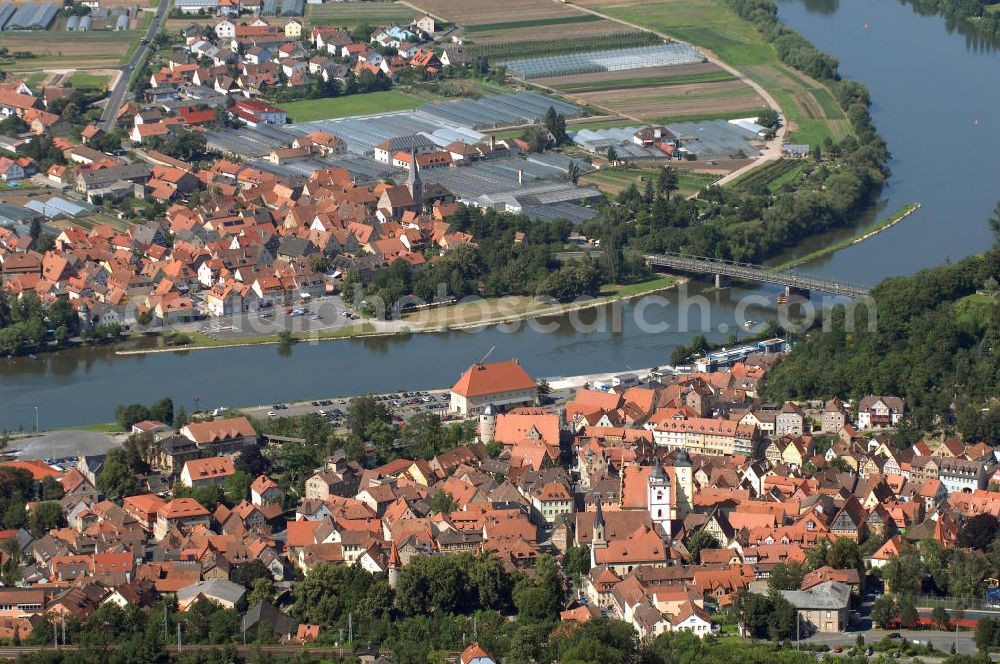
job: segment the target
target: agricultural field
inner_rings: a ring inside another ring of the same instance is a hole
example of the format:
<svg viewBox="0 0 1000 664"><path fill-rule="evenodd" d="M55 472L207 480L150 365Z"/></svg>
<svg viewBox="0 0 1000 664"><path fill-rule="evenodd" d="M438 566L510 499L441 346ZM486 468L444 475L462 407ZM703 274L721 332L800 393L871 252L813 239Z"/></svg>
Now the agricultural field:
<svg viewBox="0 0 1000 664"><path fill-rule="evenodd" d="M763 39L752 25L741 19L718 0L671 0L652 2L627 2L623 4L621 0L584 0L580 4L633 25L644 27L687 42L709 51L725 62L740 70L771 93L787 116L790 141L813 144L822 142L828 136L836 140L850 134L850 124L826 87L779 62L775 49Z"/></svg>
<svg viewBox="0 0 1000 664"><path fill-rule="evenodd" d="M693 116L711 117L720 112L755 111L766 105L754 90L739 80L717 82L695 83L670 86L646 87L630 90L624 95L625 90L619 89L572 95L576 99L640 120L649 121L662 117Z"/></svg>
<svg viewBox="0 0 1000 664"><path fill-rule="evenodd" d="M350 95L345 97L305 100L285 103L280 106L288 115L290 121L298 123L319 120L406 110L411 110L425 103L422 99L398 91L384 91L365 94Z"/></svg>
<svg viewBox="0 0 1000 664"><path fill-rule="evenodd" d="M350 28L362 25L381 26L393 23L408 24L418 14L412 7L396 2L328 2L320 5L306 4L305 22L307 26L320 25L318 26L331 25L342 26Z"/></svg>
<svg viewBox="0 0 1000 664"><path fill-rule="evenodd" d="M518 41L539 41L555 38L560 39L609 34L620 32L620 24L589 14L580 14L572 17L562 17L465 26L464 30L465 36L476 43L508 43Z"/></svg>
<svg viewBox="0 0 1000 664"><path fill-rule="evenodd" d="M654 121L663 117L712 118L728 115L738 117L746 116L766 106L766 102L747 84L713 63L701 63L611 72L601 72L532 79L532 82L549 87L579 103L587 104L640 121Z"/></svg>
<svg viewBox="0 0 1000 664"><path fill-rule="evenodd" d="M503 29L503 25L516 21L521 23L549 19L568 18L572 21L583 13L567 5L543 0L507 0L503 2L485 2L481 0L417 0L414 5L431 14L464 27L497 24Z"/></svg>
<svg viewBox="0 0 1000 664"><path fill-rule="evenodd" d="M62 32L57 34L50 31L42 32L4 32L2 43L11 53L22 52L31 53L38 57L24 58L15 58L14 62L4 67L10 71L27 72L65 68L98 67L117 67L122 57L139 38L139 31L115 31Z"/></svg>
<svg viewBox="0 0 1000 664"><path fill-rule="evenodd" d="M533 79L533 83L549 87L559 91L568 93L620 89L632 89L644 87L715 81L735 80L735 76L713 64L708 62L686 65L648 68L624 72L612 71Z"/></svg>

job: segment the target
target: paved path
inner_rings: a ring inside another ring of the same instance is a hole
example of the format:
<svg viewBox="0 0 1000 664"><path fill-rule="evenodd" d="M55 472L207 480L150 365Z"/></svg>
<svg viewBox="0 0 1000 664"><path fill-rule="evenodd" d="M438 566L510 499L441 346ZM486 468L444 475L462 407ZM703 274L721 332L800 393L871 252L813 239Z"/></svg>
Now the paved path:
<svg viewBox="0 0 1000 664"><path fill-rule="evenodd" d="M721 60L712 52L701 47L697 47L707 60L723 69L751 87L763 98L770 108L774 109L779 115L780 123L774 138L770 141L760 157L743 167L725 176L713 184L720 186L737 179L746 173L763 165L781 158L786 128L786 121L782 109L773 96L762 86L738 70ZM575 9L624 25L633 29L651 32L658 35L662 38L677 41L669 35L652 30L645 26L633 23L605 14L593 9L576 5L572 5ZM561 4L558 0L552 0Z"/></svg>
<svg viewBox="0 0 1000 664"><path fill-rule="evenodd" d="M102 113L99 126L106 132L110 132L114 130L118 110L121 106L128 88L128 84L134 71L144 59L148 50L152 48L153 39L158 32L161 24L167 13L169 5L169 0L160 0L160 3L143 39L125 67L121 69L121 74L114 83L110 91L106 104Z"/></svg>

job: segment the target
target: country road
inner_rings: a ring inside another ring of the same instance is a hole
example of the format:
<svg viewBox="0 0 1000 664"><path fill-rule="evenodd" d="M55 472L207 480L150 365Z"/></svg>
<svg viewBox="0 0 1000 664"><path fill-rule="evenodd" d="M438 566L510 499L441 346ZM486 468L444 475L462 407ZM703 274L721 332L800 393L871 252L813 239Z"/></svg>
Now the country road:
<svg viewBox="0 0 1000 664"><path fill-rule="evenodd" d="M122 74L117 80L110 92L100 120L100 128L107 132L113 131L115 125L117 113L123 102L130 81L135 70L143 60L147 52L152 46L153 39L159 30L160 26L168 11L169 5L169 0L160 0L156 13L138 47L130 60L122 69Z"/></svg>

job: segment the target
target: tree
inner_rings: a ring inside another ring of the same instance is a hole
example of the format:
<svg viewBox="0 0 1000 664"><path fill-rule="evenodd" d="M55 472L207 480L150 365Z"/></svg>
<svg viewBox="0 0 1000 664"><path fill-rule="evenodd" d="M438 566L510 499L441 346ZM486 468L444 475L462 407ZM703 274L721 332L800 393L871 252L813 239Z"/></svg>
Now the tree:
<svg viewBox="0 0 1000 664"><path fill-rule="evenodd" d="M119 448L113 448L106 453L103 466L97 476L97 489L108 496L115 498L122 498L136 494L138 486L131 470L126 462L124 449Z"/></svg>
<svg viewBox="0 0 1000 664"><path fill-rule="evenodd" d="M671 166L665 166L659 170L657 177L656 188L657 194L667 200L669 200L673 192L679 188L679 181L676 169Z"/></svg>
<svg viewBox="0 0 1000 664"><path fill-rule="evenodd" d="M449 514L457 509L457 504L450 494L442 490L438 490L432 497L431 509L434 514Z"/></svg>
<svg viewBox="0 0 1000 664"><path fill-rule="evenodd" d="M774 641L792 637L796 632L797 609L779 593L772 593L769 598L771 608L768 619L768 635Z"/></svg>
<svg viewBox="0 0 1000 664"><path fill-rule="evenodd" d="M63 514L59 503L54 501L37 503L33 508L29 518L29 530L36 538L41 537L50 530L59 527L63 522Z"/></svg>
<svg viewBox="0 0 1000 664"><path fill-rule="evenodd" d="M919 622L919 615L913 601L908 597L901 597L898 601L899 618L901 626L908 628L914 627Z"/></svg>
<svg viewBox="0 0 1000 664"><path fill-rule="evenodd" d="M166 397L161 400L150 407L149 411L150 415L150 419L161 422L168 425L173 425L174 417L174 405L171 397Z"/></svg>
<svg viewBox="0 0 1000 664"><path fill-rule="evenodd" d="M578 546L569 547L565 553L562 562L563 568L567 575L577 579L590 572L591 566L591 552L588 546L582 545Z"/></svg>
<svg viewBox="0 0 1000 664"><path fill-rule="evenodd" d="M990 647L994 645L998 638L998 625L996 621L989 617L984 617L977 621L974 637L974 641L979 651L984 652L988 652Z"/></svg>
<svg viewBox="0 0 1000 664"><path fill-rule="evenodd" d="M567 177L569 181L573 184L577 184L579 180L580 174L580 170L576 163L577 162L571 162L568 167L567 172Z"/></svg>
<svg viewBox="0 0 1000 664"><path fill-rule="evenodd" d="M971 548L982 551L987 550L995 538L999 527L997 517L988 513L975 515L967 520L960 532L958 542L959 546Z"/></svg>
<svg viewBox="0 0 1000 664"><path fill-rule="evenodd" d="M715 549L720 548L718 542L714 536L703 528L693 533L686 544L688 551L688 564L699 564L701 560L701 552L705 549Z"/></svg>
<svg viewBox="0 0 1000 664"><path fill-rule="evenodd" d="M391 423L391 415L384 404L376 401L372 396L363 396L350 400L347 411L347 425L353 435L363 439L370 425L374 423Z"/></svg>
<svg viewBox="0 0 1000 664"><path fill-rule="evenodd" d="M777 111L771 108L768 108L759 115L757 119L757 124L772 129L777 129L780 125L780 117Z"/></svg>
<svg viewBox="0 0 1000 664"><path fill-rule="evenodd" d="M253 582L252 589L247 596L247 606L252 607L263 602L271 602L274 597L274 588L273 579L269 577L258 577Z"/></svg>
<svg viewBox="0 0 1000 664"><path fill-rule="evenodd" d="M891 595L881 595L875 599L872 606L871 613L871 617L874 624L881 629L885 629L891 626L899 616L896 602Z"/></svg>
<svg viewBox="0 0 1000 664"><path fill-rule="evenodd" d="M43 501L58 500L64 496L64 491L60 483L50 476L46 476L40 483L41 493L41 498Z"/></svg>
<svg viewBox="0 0 1000 664"><path fill-rule="evenodd" d="M796 560L788 563L779 563L773 568L768 580L768 587L772 592L780 590L797 590L801 588L802 582L806 572L804 566Z"/></svg>
<svg viewBox="0 0 1000 664"><path fill-rule="evenodd" d="M613 145L608 147L606 155L609 162L613 162L617 161L618 157L617 152Z"/></svg>
<svg viewBox="0 0 1000 664"><path fill-rule="evenodd" d="M1000 244L1000 201L998 201L991 216L989 217L988 222L990 228L994 236L994 240L995 244Z"/></svg>
<svg viewBox="0 0 1000 664"><path fill-rule="evenodd" d="M950 627L951 620L947 611L943 606L935 606L931 613L931 619L933 622L940 630L947 631Z"/></svg>
<svg viewBox="0 0 1000 664"><path fill-rule="evenodd" d="M882 569L882 577L885 582L889 591L898 595L911 595L920 593L926 572L920 555L914 551L905 551L898 556L891 558Z"/></svg>
<svg viewBox="0 0 1000 664"><path fill-rule="evenodd" d="M249 489L254 479L251 475L243 471L237 471L223 481L223 485L226 497L231 503L237 503L248 498L249 494Z"/></svg>
<svg viewBox="0 0 1000 664"><path fill-rule="evenodd" d="M127 405L121 405L116 408L116 419L120 427L125 431L131 430L132 426L137 423L151 418L150 411L147 407L141 404L129 404Z"/></svg>
<svg viewBox="0 0 1000 664"><path fill-rule="evenodd" d="M174 425L175 429L179 430L188 424L189 420L185 407L182 405L178 407L174 417Z"/></svg>
<svg viewBox="0 0 1000 664"><path fill-rule="evenodd" d="M259 580L272 580L272 576L270 570L259 560L254 560L250 562L238 565L230 571L229 580L248 588L252 588L256 589L256 585Z"/></svg>
<svg viewBox="0 0 1000 664"><path fill-rule="evenodd" d="M137 323L142 326L147 326L151 323L153 319L153 315L151 311L146 310L141 312L137 313L136 318Z"/></svg>

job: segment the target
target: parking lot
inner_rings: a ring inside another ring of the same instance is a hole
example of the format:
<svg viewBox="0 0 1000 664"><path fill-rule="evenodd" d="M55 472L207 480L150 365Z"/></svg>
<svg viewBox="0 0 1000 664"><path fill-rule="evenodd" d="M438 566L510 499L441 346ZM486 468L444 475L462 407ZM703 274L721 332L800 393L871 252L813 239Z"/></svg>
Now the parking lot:
<svg viewBox="0 0 1000 664"><path fill-rule="evenodd" d="M218 318L214 317L201 321L188 329L206 333L214 339L227 340L237 340L242 337L272 336L283 330L301 334L316 333L327 333L347 326L356 325L359 318L347 308L340 296L328 296L294 304L290 306L274 306L256 311L242 313Z"/></svg>
<svg viewBox="0 0 1000 664"><path fill-rule="evenodd" d="M248 415L258 418L281 417L293 417L315 413L327 418L336 426L344 425L350 400L355 397L343 396L315 400L306 402L278 403L242 409ZM404 422L419 413L431 412L444 417L447 413L450 397L447 391L435 390L433 391L402 391L371 395L379 402L387 407L396 421Z"/></svg>

